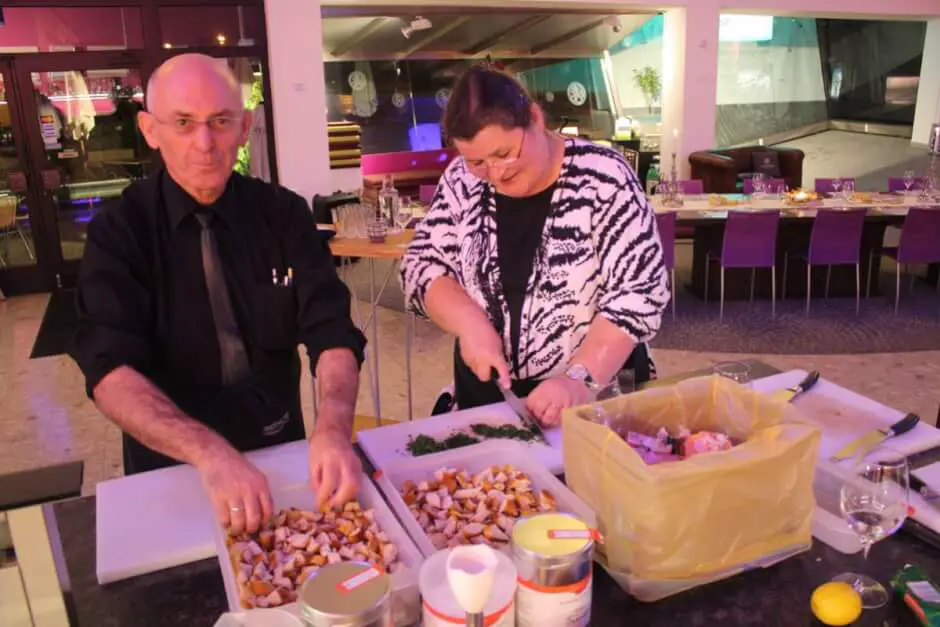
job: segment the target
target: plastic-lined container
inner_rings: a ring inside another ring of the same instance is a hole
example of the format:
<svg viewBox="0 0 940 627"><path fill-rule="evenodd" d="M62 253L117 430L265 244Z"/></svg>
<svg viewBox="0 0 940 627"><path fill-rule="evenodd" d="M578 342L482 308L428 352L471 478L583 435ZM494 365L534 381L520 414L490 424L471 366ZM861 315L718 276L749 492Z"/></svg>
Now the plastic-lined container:
<svg viewBox="0 0 940 627"><path fill-rule="evenodd" d="M465 613L458 604L451 590L447 575L447 562L452 550L446 549L437 552L426 560L421 570L419 584L422 601L422 627L446 627L465 624ZM504 553L494 552L498 561L493 588L484 610L484 626L489 627L515 627L515 597L517 585L517 570L511 559Z"/></svg>
<svg viewBox="0 0 940 627"><path fill-rule="evenodd" d="M519 627L557 627L588 626L591 616L594 532L585 522L570 514L546 513L524 518L515 524L512 533L512 557L518 571L517 618Z"/></svg>
<svg viewBox="0 0 940 627"><path fill-rule="evenodd" d="M381 494L367 477L362 476L358 500L362 507L374 510L374 519L397 548L400 565L392 575L392 617L395 625L412 625L419 620L421 611L418 590L418 577L423 560L423 556L382 498ZM246 610L241 607L239 592L225 540L227 532L222 526L215 526L215 542L229 607L232 612L252 612L257 610ZM292 507L307 510L316 510L316 495L306 483L272 490L275 512ZM301 616L297 602L280 607L296 616Z"/></svg>
<svg viewBox="0 0 940 627"><path fill-rule="evenodd" d="M596 528L596 515L586 504L530 454L524 445L510 441L489 440L478 444L447 451L399 461L385 467L379 474L377 481L379 487L386 496L388 502L423 555L429 557L437 552L430 539L409 510L399 490L407 480L417 483L431 479L436 471L442 468L464 470L473 475L495 465L509 464L528 475L535 493L545 488L555 496L558 512L574 514L592 528ZM504 551L508 554L508 543Z"/></svg>

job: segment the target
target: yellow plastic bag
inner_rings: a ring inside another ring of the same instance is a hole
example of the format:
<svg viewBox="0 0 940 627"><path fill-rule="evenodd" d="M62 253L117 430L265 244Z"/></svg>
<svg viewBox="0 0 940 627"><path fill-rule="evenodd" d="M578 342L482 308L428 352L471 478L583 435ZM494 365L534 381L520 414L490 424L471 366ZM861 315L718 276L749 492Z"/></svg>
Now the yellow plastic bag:
<svg viewBox="0 0 940 627"><path fill-rule="evenodd" d="M811 524L815 506L813 482L821 433L791 404L750 390L718 376L686 380L674 386L653 389L566 411L563 416L564 459L567 484L596 512L605 542L599 549L598 560L626 590L641 600L654 600L758 566L764 566L804 550L811 545ZM653 435L663 426L675 435L681 426L693 430L721 431L740 443L729 450L648 466L636 451L606 425L595 422L598 410L625 422L630 431Z"/></svg>

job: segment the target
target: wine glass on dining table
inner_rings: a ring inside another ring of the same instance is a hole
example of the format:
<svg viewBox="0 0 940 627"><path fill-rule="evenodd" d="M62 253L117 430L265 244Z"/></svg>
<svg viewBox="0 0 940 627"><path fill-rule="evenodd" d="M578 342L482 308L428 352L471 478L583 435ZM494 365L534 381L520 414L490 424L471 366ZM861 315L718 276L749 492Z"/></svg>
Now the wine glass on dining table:
<svg viewBox="0 0 940 627"><path fill-rule="evenodd" d="M396 226L401 230L405 230L411 221L414 214L414 207L410 198L407 197L402 200L395 217Z"/></svg>
<svg viewBox="0 0 940 627"><path fill-rule="evenodd" d="M842 187L842 179L838 177L832 178L832 188L835 196L839 194Z"/></svg>
<svg viewBox="0 0 940 627"><path fill-rule="evenodd" d="M850 528L859 536L863 546L863 557L866 564L869 553L874 543L893 534L900 528L908 513L909 501L909 466L906 458L897 452L881 447L859 462L847 476L840 490L840 509ZM889 599L888 591L880 582L864 574L843 573L832 580L848 583L861 595L863 607L871 609L885 605Z"/></svg>
<svg viewBox="0 0 940 627"><path fill-rule="evenodd" d="M914 170L909 169L904 171L903 176L903 183L905 187L905 195L909 195L915 179L915 174Z"/></svg>

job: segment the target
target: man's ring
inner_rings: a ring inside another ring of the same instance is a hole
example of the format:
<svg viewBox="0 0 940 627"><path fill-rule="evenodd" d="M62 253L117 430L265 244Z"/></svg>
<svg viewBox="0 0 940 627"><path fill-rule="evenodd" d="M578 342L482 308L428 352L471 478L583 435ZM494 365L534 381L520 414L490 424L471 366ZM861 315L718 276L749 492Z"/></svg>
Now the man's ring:
<svg viewBox="0 0 940 627"><path fill-rule="evenodd" d="M239 506L230 506L230 512L235 513L242 511L242 508Z"/></svg>

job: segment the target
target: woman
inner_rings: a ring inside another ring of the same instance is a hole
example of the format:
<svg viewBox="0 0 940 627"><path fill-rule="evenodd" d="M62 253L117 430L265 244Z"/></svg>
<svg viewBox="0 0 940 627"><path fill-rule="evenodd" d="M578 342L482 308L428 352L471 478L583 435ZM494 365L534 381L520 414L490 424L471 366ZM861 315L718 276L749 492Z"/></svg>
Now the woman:
<svg viewBox="0 0 940 627"><path fill-rule="evenodd" d="M650 369L644 344L657 333L669 296L661 246L652 211L634 173L618 153L585 141L562 137L546 128L544 113L514 78L490 66L470 68L454 85L444 118L445 133L460 153L442 176L427 216L423 219L402 261L402 282L408 306L455 336L455 400L461 409L502 401L500 386L512 388L544 426L557 425L562 409L589 401L598 384L605 385L632 359L639 379Z"/></svg>

